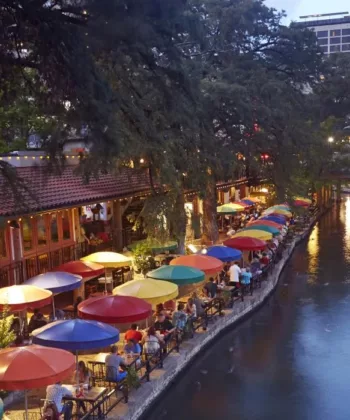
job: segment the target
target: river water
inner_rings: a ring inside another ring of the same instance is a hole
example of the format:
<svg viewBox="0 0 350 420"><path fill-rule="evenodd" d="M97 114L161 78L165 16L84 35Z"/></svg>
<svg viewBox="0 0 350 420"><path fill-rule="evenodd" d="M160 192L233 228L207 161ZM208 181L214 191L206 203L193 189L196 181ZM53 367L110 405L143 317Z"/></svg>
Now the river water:
<svg viewBox="0 0 350 420"><path fill-rule="evenodd" d="M348 420L350 416L350 198L345 198L344 203L332 209L314 228L308 240L298 246L282 275L276 292L262 308L246 321L222 336L207 350L200 355L147 414L144 419L151 420L221 419L227 420Z"/></svg>

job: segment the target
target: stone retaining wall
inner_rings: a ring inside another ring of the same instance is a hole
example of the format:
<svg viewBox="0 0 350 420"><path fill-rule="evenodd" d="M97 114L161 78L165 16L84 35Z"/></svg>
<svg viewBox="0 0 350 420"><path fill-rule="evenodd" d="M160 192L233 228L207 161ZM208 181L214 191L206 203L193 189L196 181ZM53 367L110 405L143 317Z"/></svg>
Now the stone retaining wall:
<svg viewBox="0 0 350 420"><path fill-rule="evenodd" d="M239 321L253 311L260 307L273 291L276 287L281 273L292 254L296 245L302 241L309 233L311 229L318 219L315 218L308 229L301 235L294 239L283 253L283 257L274 267L267 280L263 282L261 288L255 290L253 296L239 303L235 303L232 310L226 311L225 316L221 317L217 316L209 325L208 330L202 334L196 334L194 338L185 342L181 347L179 354L173 357L169 356L164 362L164 371L162 375L157 378L145 383L137 390L132 391L126 413L122 415L116 411L108 414L108 419L115 420L136 420L140 418L150 406L170 384L174 381L176 377L187 365L191 361L215 338L226 329L231 328Z"/></svg>

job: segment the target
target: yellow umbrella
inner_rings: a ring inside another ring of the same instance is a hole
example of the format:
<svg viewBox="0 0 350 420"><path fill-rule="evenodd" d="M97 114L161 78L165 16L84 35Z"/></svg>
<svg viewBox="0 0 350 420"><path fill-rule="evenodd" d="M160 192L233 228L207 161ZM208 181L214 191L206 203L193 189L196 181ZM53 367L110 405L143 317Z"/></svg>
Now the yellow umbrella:
<svg viewBox="0 0 350 420"><path fill-rule="evenodd" d="M274 237L273 236L271 233L260 230L250 229L246 229L248 230L242 230L237 232L232 238L243 237L249 237L262 240L265 241L270 240Z"/></svg>
<svg viewBox="0 0 350 420"><path fill-rule="evenodd" d="M163 303L169 300L174 299L178 296L179 292L178 286L176 284L166 281L148 278L144 279L133 280L128 282L113 289L113 294L121 296L130 296L140 298L155 306L160 303Z"/></svg>
<svg viewBox="0 0 350 420"><path fill-rule="evenodd" d="M113 252L109 252L105 251L106 252L97 252L89 255L85 257L81 258L81 260L86 262L90 262L102 265L105 269L105 291L107 294L107 277L106 268L116 268L128 266L131 266L132 262L131 258L129 258L121 254Z"/></svg>
<svg viewBox="0 0 350 420"><path fill-rule="evenodd" d="M121 254L113 252L96 252L80 259L83 261L91 262L102 265L106 268L116 268L120 267L131 266L132 262L131 259Z"/></svg>

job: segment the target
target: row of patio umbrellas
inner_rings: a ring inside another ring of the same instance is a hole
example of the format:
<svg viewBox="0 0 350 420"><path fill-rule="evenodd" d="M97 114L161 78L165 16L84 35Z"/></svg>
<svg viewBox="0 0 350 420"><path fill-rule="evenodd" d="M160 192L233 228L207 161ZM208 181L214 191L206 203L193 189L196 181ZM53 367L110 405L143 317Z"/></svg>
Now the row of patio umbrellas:
<svg viewBox="0 0 350 420"><path fill-rule="evenodd" d="M256 198L252 197L248 197L241 200L242 201L237 201L225 204L222 205L217 207L217 213L220 215L231 215L244 211L248 208L261 202Z"/></svg>

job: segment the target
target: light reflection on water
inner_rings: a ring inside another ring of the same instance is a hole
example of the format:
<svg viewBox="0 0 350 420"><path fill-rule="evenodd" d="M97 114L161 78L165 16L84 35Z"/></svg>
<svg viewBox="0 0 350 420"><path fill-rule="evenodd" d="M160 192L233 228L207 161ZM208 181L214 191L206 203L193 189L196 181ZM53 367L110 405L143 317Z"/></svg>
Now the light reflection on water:
<svg viewBox="0 0 350 420"><path fill-rule="evenodd" d="M349 282L350 262L350 198L340 208L336 207L324 217L314 229L308 241L298 247L283 274L277 291L263 308L239 326L218 339L206 352L195 360L188 369L145 418L149 420L165 419L170 420L210 420L218 418L222 420L310 420L349 420L350 342L350 286Z"/></svg>

